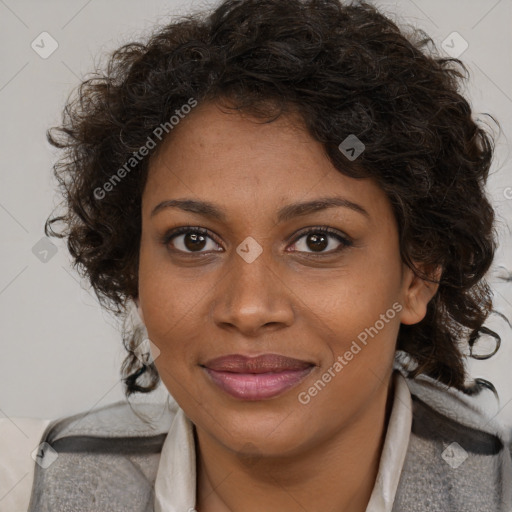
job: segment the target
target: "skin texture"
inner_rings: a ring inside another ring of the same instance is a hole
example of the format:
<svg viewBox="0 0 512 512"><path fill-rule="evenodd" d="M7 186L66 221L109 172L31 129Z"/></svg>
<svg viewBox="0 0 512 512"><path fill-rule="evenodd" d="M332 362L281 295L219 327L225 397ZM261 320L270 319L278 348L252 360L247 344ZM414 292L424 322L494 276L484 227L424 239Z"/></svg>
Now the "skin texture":
<svg viewBox="0 0 512 512"><path fill-rule="evenodd" d="M348 178L332 166L319 143L303 130L302 123L291 115L265 125L239 113L227 113L212 102L200 105L179 124L152 161L143 195L138 304L150 338L161 352L155 363L164 384L196 426L197 460L197 509L201 512L241 511L247 512L320 510L353 512L365 510L375 482L389 412L392 367L399 325L420 322L437 287L419 279L400 259L397 224L387 197L373 181ZM231 397L212 384L200 365L213 357L237 353L249 355L276 353L315 363L315 368L298 386L272 399L245 401ZM396 302L403 307L308 404L301 404L296 395L312 386L364 330L374 324ZM363 207L369 216L345 207L334 207L276 224L277 211L287 204L338 195ZM187 198L212 202L225 212L225 222L175 208L166 208L151 216L152 209L163 200ZM213 235L198 252L187 251L184 234L165 245L162 240L168 230L182 226L196 226L208 229ZM328 246L317 253L302 229L326 225L353 241L347 247L328 234ZM262 253L249 264L235 250L250 235L262 247Z"/></svg>

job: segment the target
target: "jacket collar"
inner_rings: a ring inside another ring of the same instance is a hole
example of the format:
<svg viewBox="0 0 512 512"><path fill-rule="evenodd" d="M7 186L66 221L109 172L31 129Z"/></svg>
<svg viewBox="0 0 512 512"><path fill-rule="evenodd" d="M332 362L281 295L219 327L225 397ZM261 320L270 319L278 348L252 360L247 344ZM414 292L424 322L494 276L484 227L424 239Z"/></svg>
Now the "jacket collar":
<svg viewBox="0 0 512 512"><path fill-rule="evenodd" d="M196 450L193 433L193 424L179 406L161 451L161 456L155 483L155 512L194 512L196 503ZM412 406L411 395L405 379L400 372L395 371L392 377L394 381L393 403L375 485L366 512L391 512L395 495L408 446L412 420Z"/></svg>

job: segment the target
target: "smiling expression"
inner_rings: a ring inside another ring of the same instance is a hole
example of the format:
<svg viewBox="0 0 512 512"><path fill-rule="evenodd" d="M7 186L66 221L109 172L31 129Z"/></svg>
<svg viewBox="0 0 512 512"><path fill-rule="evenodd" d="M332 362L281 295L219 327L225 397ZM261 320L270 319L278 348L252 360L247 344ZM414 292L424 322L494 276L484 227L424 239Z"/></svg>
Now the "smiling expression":
<svg viewBox="0 0 512 512"><path fill-rule="evenodd" d="M265 125L237 113L225 113L215 103L205 103L181 122L151 161L142 200L142 228L140 252L138 301L150 339L161 351L155 363L163 382L191 420L224 445L236 450L248 442L270 453L291 453L327 439L357 417L373 402L387 393L400 322L414 323L422 319L431 292L426 295L400 257L397 223L387 196L373 180L348 178L331 164L320 143L311 138L298 119L287 115ZM242 368L243 376L232 374L226 377L239 380L240 396L226 391L204 367L209 360L235 354L250 358L271 353L309 363L309 370L276 393L244 399L250 389L260 390L266 383ZM297 400L298 393L311 387L344 354L363 331L372 326L397 302L401 308L306 406Z"/></svg>

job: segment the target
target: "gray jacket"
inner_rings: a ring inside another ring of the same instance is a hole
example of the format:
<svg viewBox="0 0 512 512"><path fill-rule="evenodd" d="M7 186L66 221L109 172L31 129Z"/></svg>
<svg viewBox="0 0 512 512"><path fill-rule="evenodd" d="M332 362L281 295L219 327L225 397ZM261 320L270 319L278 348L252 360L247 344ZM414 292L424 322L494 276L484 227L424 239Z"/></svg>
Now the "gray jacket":
<svg viewBox="0 0 512 512"><path fill-rule="evenodd" d="M136 412L127 402L120 402L87 414L81 414L50 423L43 436L43 446L36 467L29 512L83 512L87 511L132 512L153 512L154 486L162 445L172 422L173 412L151 404L139 405ZM493 429L489 421L468 409L459 392L454 394L445 392L427 377L408 381L412 396L413 416L411 435L393 507L393 512L512 512L512 464L510 439Z"/></svg>

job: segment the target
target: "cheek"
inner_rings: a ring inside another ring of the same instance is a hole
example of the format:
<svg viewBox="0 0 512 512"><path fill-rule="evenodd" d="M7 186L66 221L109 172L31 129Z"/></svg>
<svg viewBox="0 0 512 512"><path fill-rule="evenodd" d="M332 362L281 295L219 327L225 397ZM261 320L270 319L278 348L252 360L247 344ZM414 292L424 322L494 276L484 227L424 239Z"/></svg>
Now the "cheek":
<svg viewBox="0 0 512 512"><path fill-rule="evenodd" d="M172 337L175 332L182 328L187 316L193 316L194 310L198 305L204 293L201 279L184 279L183 274L171 266L169 260L165 256L165 252L150 243L142 242L141 246L139 266L139 286L138 290L141 306L143 310L145 322L149 336L161 341L167 336Z"/></svg>
<svg viewBox="0 0 512 512"><path fill-rule="evenodd" d="M192 392L196 399L201 395L193 390L196 386L195 381L198 376L197 357L201 344L205 342L204 333L211 332L211 326L205 324L205 310L215 288L215 276L206 273L201 277L197 268L179 269L171 264L164 252L142 244L141 249L139 267L139 298L143 310L145 323L149 339L157 346L160 352L154 363L164 384L176 399L186 401ZM186 382L185 392L182 388Z"/></svg>
<svg viewBox="0 0 512 512"><path fill-rule="evenodd" d="M389 254L387 258L377 257L377 251L374 257L363 255L353 265L349 265L337 275L332 273L328 279L303 282L304 288L296 292L303 298L305 315L310 310L308 323L322 329L333 359L349 350L354 340L362 347L356 356L359 360L368 358L376 360L383 357L388 358L393 356L400 323L400 312L403 306L401 302L401 263L397 254Z"/></svg>
<svg viewBox="0 0 512 512"><path fill-rule="evenodd" d="M322 297L315 298L314 292L310 294L309 308L312 313L308 322L312 325L317 325L322 331L321 337L329 344L331 354L334 358L350 349L353 341L357 342L362 349L359 356L378 357L393 350L400 324L399 313L402 307L396 294L390 293L390 289L385 287L370 286L350 287L336 286L334 282L328 292L330 296L329 300L325 300L325 287L322 291ZM307 310L303 314L308 315Z"/></svg>

